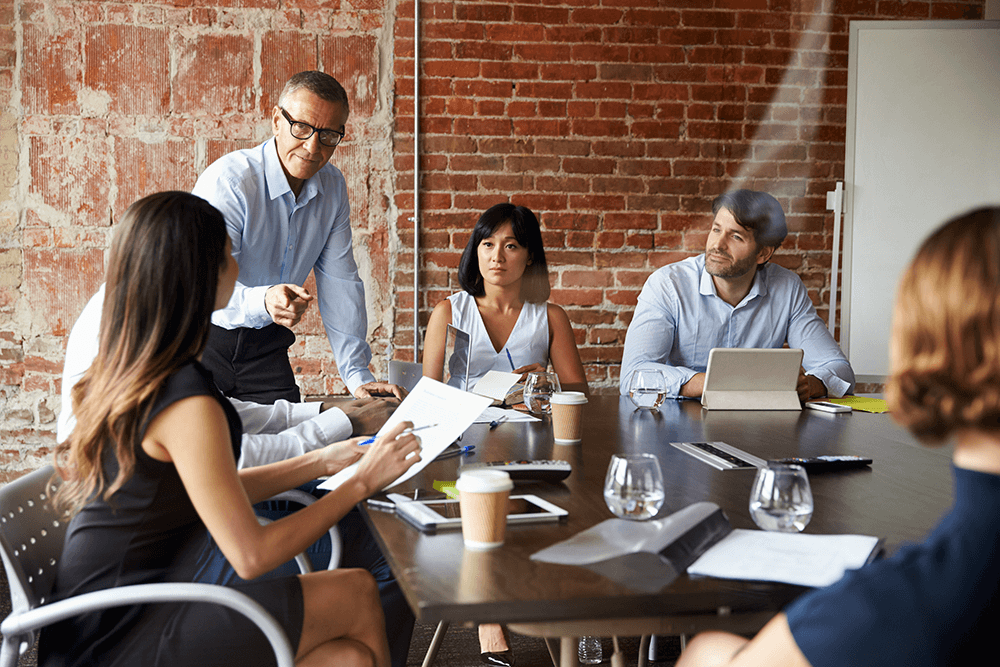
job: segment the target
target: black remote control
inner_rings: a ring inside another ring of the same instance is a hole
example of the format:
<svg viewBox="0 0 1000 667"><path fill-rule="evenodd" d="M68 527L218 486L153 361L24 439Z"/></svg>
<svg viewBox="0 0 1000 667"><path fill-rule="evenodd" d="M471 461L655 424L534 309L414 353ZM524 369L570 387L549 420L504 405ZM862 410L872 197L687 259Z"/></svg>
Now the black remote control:
<svg viewBox="0 0 1000 667"><path fill-rule="evenodd" d="M516 461L497 461L482 463L471 463L460 467L459 471L475 469L491 469L502 470L508 473L513 481L533 480L555 482L561 481L569 476L572 470L571 464L565 461L551 460L518 460Z"/></svg>
<svg viewBox="0 0 1000 667"><path fill-rule="evenodd" d="M818 473L865 467L872 463L873 459L850 455L829 455L810 458L786 458L777 460L778 463L800 465L809 473Z"/></svg>

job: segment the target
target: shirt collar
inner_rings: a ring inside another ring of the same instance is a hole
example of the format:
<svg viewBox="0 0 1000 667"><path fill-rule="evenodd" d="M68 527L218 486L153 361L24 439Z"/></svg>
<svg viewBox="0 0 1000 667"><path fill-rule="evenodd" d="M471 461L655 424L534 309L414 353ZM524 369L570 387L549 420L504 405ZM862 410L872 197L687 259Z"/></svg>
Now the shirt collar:
<svg viewBox="0 0 1000 667"><path fill-rule="evenodd" d="M269 195L271 200L275 200L287 194L293 194L277 153L276 143L273 137L263 145L263 155L264 171ZM315 197L319 192L317 181L318 172L315 176L305 181L299 196L300 203L304 203Z"/></svg>
<svg viewBox="0 0 1000 667"><path fill-rule="evenodd" d="M754 281L748 294L740 303L746 303L758 296L766 296L768 292L767 287L768 263L757 270ZM702 254L701 261L700 294L706 296L718 296L712 277L705 268L705 258Z"/></svg>

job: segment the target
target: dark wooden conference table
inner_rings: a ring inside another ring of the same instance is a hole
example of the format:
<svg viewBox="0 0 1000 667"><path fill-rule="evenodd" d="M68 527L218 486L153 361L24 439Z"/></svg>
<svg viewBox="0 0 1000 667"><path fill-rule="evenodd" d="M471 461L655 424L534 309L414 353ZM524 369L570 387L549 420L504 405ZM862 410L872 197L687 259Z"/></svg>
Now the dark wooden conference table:
<svg viewBox="0 0 1000 667"><path fill-rule="evenodd" d="M518 484L513 493L533 493L569 510L566 523L508 526L504 546L489 553L465 552L459 531L426 536L393 514L365 508L364 512L419 622L503 622L522 634L562 639L561 664L575 664L576 637L586 635L690 634L708 628L752 633L806 589L783 584L691 578L685 574L654 595L637 592L581 567L531 562L530 555L613 516L603 502L603 482L611 454L649 452L659 456L667 496L660 519L694 502L709 500L723 508L734 528L755 528L747 508L755 470L718 470L667 444L671 442L724 442L765 459L843 454L863 455L875 460L871 468L810 475L816 510L805 533L822 534L852 533L879 536L891 554L904 542L921 540L952 502L951 447L931 449L920 446L886 414L861 413L703 411L697 401L667 401L658 412L636 411L625 396L592 396L584 414L582 443L575 445L555 445L550 420L532 423L503 423L491 432L487 425L472 425L460 443L477 447L463 462L527 459L569 460L574 472L563 482ZM434 480L456 480L460 459L454 458L433 463L394 492L431 491Z"/></svg>

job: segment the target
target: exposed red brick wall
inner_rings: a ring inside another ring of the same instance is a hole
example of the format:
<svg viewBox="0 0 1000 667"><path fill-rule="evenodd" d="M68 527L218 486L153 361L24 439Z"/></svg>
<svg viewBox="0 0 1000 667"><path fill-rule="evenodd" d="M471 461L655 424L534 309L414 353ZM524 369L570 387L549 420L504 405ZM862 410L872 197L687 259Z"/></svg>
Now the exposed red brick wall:
<svg viewBox="0 0 1000 667"><path fill-rule="evenodd" d="M773 191L787 208L792 233L777 260L800 273L822 313L828 300L831 217L824 212L824 194L843 175L848 21L855 18L981 19L984 1L948 2L745 0L525 0L513 3L470 0L421 3L422 208L420 272L422 321L438 301L458 287L453 272L474 220L485 207L511 197L540 213L553 272L553 300L568 308L592 382L613 386L624 335L638 291L651 270L702 249L711 198L734 183ZM52 446L65 334L99 282L112 225L132 200L161 188L189 188L211 159L269 136L268 117L280 83L297 70L318 67L339 77L353 99L347 141L333 159L349 179L357 255L367 282L376 372L383 375L387 357L412 358L412 237L413 1L403 0L197 0L3 0L0 5L0 434L0 478L38 464ZM307 395L343 391L316 312L300 323L293 361Z"/></svg>
<svg viewBox="0 0 1000 667"><path fill-rule="evenodd" d="M421 4L421 283L421 325L437 302L459 288L454 270L473 223L485 207L508 199L528 206L541 216L553 287L552 300L568 309L591 383L616 385L625 332L640 288L653 269L704 250L711 199L727 187L742 186L773 192L785 206L791 232L775 261L798 272L824 318L828 302L832 215L825 212L825 195L844 174L849 20L858 19L981 19L984 3L772 0L661 1L653 0L557 0L549 2L427 2ZM397 79L395 109L398 224L408 245L412 237L413 2L399 3L394 68ZM403 311L412 301L412 276L398 275L396 345L406 347L412 339L412 317ZM412 266L412 257L400 256L400 266Z"/></svg>
<svg viewBox="0 0 1000 667"><path fill-rule="evenodd" d="M282 83L296 71L319 68L338 77L353 100L346 141L333 158L348 179L359 264L368 284L375 363L383 375L392 326L390 299L378 286L389 284L395 261L390 249L391 121L391 80L383 69L380 43L391 38L391 6L387 0L287 2L264 0L198 1L0 1L0 208L0 380L0 482L8 470L36 467L53 445L66 335L83 306L102 281L105 256L113 226L130 203L149 193L165 189L191 189L200 171L223 153L255 145L270 136L270 115ZM307 395L343 392L318 315L300 324L294 359Z"/></svg>

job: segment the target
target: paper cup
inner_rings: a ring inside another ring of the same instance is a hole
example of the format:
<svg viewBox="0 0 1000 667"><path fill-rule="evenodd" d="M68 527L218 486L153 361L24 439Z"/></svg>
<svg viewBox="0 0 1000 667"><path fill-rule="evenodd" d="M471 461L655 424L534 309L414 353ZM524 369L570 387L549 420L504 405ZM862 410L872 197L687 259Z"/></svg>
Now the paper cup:
<svg viewBox="0 0 1000 667"><path fill-rule="evenodd" d="M553 431L555 442L560 443L579 443L581 439L582 417L584 406L588 401L586 395L581 392L566 391L554 393L551 398Z"/></svg>
<svg viewBox="0 0 1000 667"><path fill-rule="evenodd" d="M474 470L461 473L456 485L459 495L464 545L468 549L476 551L484 551L497 548L503 544L507 517L508 497L513 484L508 473L497 470Z"/></svg>

